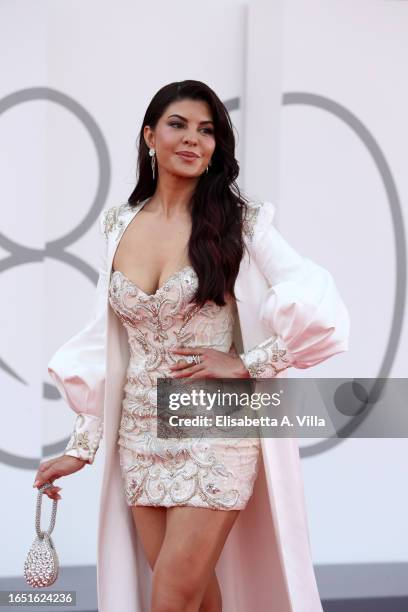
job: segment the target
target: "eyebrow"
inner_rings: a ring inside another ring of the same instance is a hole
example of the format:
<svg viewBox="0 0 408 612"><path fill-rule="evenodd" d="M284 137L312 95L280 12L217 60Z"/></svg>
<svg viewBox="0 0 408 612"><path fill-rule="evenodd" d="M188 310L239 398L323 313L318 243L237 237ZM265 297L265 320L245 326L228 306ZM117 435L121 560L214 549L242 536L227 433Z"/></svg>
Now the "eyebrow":
<svg viewBox="0 0 408 612"><path fill-rule="evenodd" d="M187 122L188 122L188 120L180 115L178 114L173 114L169 116L168 117L168 118L173 117L178 117L183 120ZM203 120L205 121L201 121L200 124L209 123L213 124L213 121L209 120Z"/></svg>

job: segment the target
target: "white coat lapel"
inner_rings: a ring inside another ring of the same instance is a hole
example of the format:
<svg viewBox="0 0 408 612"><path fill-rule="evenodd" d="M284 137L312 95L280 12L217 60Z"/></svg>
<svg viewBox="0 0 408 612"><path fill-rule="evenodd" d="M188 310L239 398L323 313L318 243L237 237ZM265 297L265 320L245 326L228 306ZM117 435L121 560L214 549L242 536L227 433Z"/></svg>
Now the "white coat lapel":
<svg viewBox="0 0 408 612"><path fill-rule="evenodd" d="M108 247L107 270L109 281L111 276L113 260L121 239L126 229L138 212L142 209L144 205L150 198L150 196L135 206L127 204L116 207L114 207L107 212L106 225L106 231L108 235Z"/></svg>

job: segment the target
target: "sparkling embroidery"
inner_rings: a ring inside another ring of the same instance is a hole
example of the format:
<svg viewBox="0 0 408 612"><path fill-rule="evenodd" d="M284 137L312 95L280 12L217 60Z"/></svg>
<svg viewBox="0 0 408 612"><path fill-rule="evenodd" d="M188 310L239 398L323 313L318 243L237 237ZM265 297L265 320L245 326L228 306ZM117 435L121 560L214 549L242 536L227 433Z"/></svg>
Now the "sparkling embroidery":
<svg viewBox="0 0 408 612"><path fill-rule="evenodd" d="M260 439L219 439L158 438L156 432L157 424L157 378L170 376L169 366L184 357L168 351L176 345L193 346L207 346L226 352L231 349L235 316L235 303L230 297L224 307L208 300L201 308L190 301L197 287L198 277L190 265L173 274L153 295L148 295L119 271L112 272L109 290L110 305L127 331L130 353L130 358L127 370L118 439L119 453L127 505L158 505L163 506L188 505L227 510L244 508L251 496L259 465Z"/></svg>
<svg viewBox="0 0 408 612"><path fill-rule="evenodd" d="M185 440L181 443L170 443L149 436L150 447L146 446L139 452L128 447L120 442L120 459L125 485L125 495L129 505L158 505L169 506L181 504L222 509L242 509L251 495L259 467L259 445L254 443L243 445L241 440L211 440L211 446L201 440ZM232 461L236 474L218 462L217 456L222 456L227 464ZM210 476L217 478L218 487L214 480L206 482Z"/></svg>
<svg viewBox="0 0 408 612"><path fill-rule="evenodd" d="M116 241L120 236L121 232L124 229L127 215L132 212L136 209L138 205L132 205L127 202L118 206L114 206L104 211L102 223L104 232L107 239L108 239L111 232L118 231L115 237Z"/></svg>
<svg viewBox="0 0 408 612"><path fill-rule="evenodd" d="M104 211L102 223L106 238L108 238L110 233L116 230L117 231L116 240L120 237L121 231L124 227L126 223L126 217L129 213L134 212L136 208L144 203L144 201L138 204L134 205L127 202L118 206L114 206ZM243 222L243 233L251 240L252 240L259 213L262 207L262 203L248 202L247 209Z"/></svg>
<svg viewBox="0 0 408 612"><path fill-rule="evenodd" d="M107 239L109 234L113 230L116 224L118 207L114 206L109 209L103 213L103 222L104 232Z"/></svg>
<svg viewBox="0 0 408 612"><path fill-rule="evenodd" d="M262 206L262 204L252 203L251 202L248 204L247 211L243 223L243 233L248 236L249 240L252 240L254 235L254 230L257 222L258 216Z"/></svg>
<svg viewBox="0 0 408 612"><path fill-rule="evenodd" d="M92 463L103 433L103 420L99 417L82 413L78 413L73 432L63 454L68 454L88 461Z"/></svg>
<svg viewBox="0 0 408 612"><path fill-rule="evenodd" d="M241 358L249 372L251 377L274 377L280 372L288 368L291 364L286 349L282 348L279 343L278 336L274 336L266 340L247 352L240 355Z"/></svg>
<svg viewBox="0 0 408 612"><path fill-rule="evenodd" d="M77 435L76 442L76 446L80 448L82 448L88 450L90 449L89 442L89 432L83 432L85 433L80 433Z"/></svg>

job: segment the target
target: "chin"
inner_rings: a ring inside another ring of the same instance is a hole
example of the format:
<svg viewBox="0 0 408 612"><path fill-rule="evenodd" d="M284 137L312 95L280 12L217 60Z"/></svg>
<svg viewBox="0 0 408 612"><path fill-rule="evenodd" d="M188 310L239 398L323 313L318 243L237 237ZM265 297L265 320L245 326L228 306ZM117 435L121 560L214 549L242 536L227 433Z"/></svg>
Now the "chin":
<svg viewBox="0 0 408 612"><path fill-rule="evenodd" d="M172 173L177 176L182 177L191 178L195 177L199 177L201 173L197 173L196 169L193 173L193 171L189 172L188 171L182 172L181 173L179 168L176 169L173 169Z"/></svg>

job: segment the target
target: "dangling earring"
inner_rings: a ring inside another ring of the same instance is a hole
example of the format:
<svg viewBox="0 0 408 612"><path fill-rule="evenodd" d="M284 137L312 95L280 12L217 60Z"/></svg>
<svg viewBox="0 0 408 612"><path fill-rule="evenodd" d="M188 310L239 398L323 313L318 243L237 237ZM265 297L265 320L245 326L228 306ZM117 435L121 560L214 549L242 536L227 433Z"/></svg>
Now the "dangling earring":
<svg viewBox="0 0 408 612"><path fill-rule="evenodd" d="M155 178L155 162L156 164L155 150L154 148L150 148L149 150L149 154L151 157L151 164L153 177L153 181Z"/></svg>
<svg viewBox="0 0 408 612"><path fill-rule="evenodd" d="M210 161L207 167L205 172L208 174L209 168L210 164L211 166L211 161Z"/></svg>

